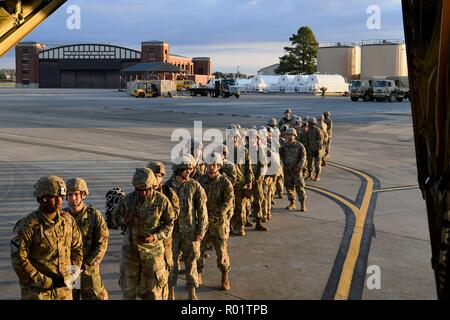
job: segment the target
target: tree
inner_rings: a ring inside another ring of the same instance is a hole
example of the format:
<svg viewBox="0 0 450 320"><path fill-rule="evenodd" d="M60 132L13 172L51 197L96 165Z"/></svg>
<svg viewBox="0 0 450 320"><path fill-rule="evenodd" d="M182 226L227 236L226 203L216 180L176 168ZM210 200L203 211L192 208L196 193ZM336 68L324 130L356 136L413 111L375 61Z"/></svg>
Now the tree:
<svg viewBox="0 0 450 320"><path fill-rule="evenodd" d="M0 81L5 81L7 79L6 75L3 71L2 69L0 72Z"/></svg>
<svg viewBox="0 0 450 320"><path fill-rule="evenodd" d="M297 74L301 73L312 74L317 71L317 67L316 63L317 55L318 43L311 29L307 26L303 26L298 30L297 34L293 34L289 39L292 43L292 47L286 47L283 49L287 52L284 56L280 57L280 66L274 71L278 74Z"/></svg>

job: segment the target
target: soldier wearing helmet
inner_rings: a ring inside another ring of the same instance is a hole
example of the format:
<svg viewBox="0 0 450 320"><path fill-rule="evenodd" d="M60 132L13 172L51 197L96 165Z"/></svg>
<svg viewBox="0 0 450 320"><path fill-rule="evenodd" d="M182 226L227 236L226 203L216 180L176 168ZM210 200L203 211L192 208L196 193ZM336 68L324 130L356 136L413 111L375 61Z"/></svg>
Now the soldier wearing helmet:
<svg viewBox="0 0 450 320"><path fill-rule="evenodd" d="M178 196L180 203L180 211L179 216L175 223L172 248L174 266L171 271L169 277L169 300L175 300L175 287L177 283L179 264L178 258L182 254L184 258L186 274L186 282L188 289L188 299L193 300L197 300L196 289L200 285L197 269L197 261L200 257L200 242L204 237L208 227L208 215L206 203L207 200L205 192L199 183L190 176L194 166L191 157L185 156L174 159L173 167L173 174L164 185L173 190Z"/></svg>
<svg viewBox="0 0 450 320"><path fill-rule="evenodd" d="M325 111L323 115L324 115L324 121L327 126L327 130L328 138L325 145L326 145L325 150L324 159L329 156L330 149L332 138L333 122L330 117L331 115L332 114L328 111Z"/></svg>
<svg viewBox="0 0 450 320"><path fill-rule="evenodd" d="M122 250L121 273L119 282L122 289L124 300L135 300L142 292L139 286L142 281L141 277L145 277L145 291L141 298L152 300L159 300L163 299L164 290L167 285L168 274L164 256L164 240L171 235L174 224L174 212L170 201L162 194L155 190L157 181L153 172L148 168L137 168L131 180L135 190L124 197L120 202L113 213L113 221L120 226L126 226L126 232L123 239Z"/></svg>
<svg viewBox="0 0 450 320"><path fill-rule="evenodd" d="M91 206L86 205L85 201L89 193L86 180L77 177L66 181L67 191L66 198L69 206L63 210L70 213L77 223L82 235L83 243L83 263L81 277L81 289L73 289L73 295L75 301L81 298L84 300L108 300L108 293L105 288L100 275L100 265L107 250L109 233L107 225L100 211Z"/></svg>
<svg viewBox="0 0 450 320"><path fill-rule="evenodd" d="M237 173L235 165L230 161L228 160L229 150L227 146L225 145L220 145L215 148L215 152L221 154L223 157L223 165L221 166L220 173L228 179L232 184L234 186L236 182L237 177Z"/></svg>
<svg viewBox="0 0 450 320"><path fill-rule="evenodd" d="M175 191L162 184L166 173L164 164L158 161L151 161L147 164L147 168L151 169L155 175L156 181L155 190L163 194L167 197L171 204L173 208L174 212L174 222L178 219L180 208L179 199ZM173 266L173 259L172 244L173 240L171 233L164 241L164 256L168 274L172 270ZM146 298L145 293L145 278L142 274L142 280L140 286L140 296L144 299ZM163 300L168 300L168 285L163 290Z"/></svg>
<svg viewBox="0 0 450 320"><path fill-rule="evenodd" d="M278 125L281 131L281 126L286 125L289 127L292 127L293 122L292 111L291 109L286 109L284 113L284 117L279 120Z"/></svg>
<svg viewBox="0 0 450 320"><path fill-rule="evenodd" d="M278 123L276 119L274 118L272 118L267 121L267 126L273 128L277 127Z"/></svg>
<svg viewBox="0 0 450 320"><path fill-rule="evenodd" d="M263 218L264 189L263 190L264 177L267 170L267 164L262 161L264 151L267 155L267 148L262 142L260 131L252 128L249 132L249 143L248 148L250 152L250 161L254 178L252 184L252 188L251 188L253 199L251 208L253 216L256 219L255 230L260 231L268 231L268 228L262 224ZM246 226L253 227L253 225L250 221L250 211L247 214L247 221Z"/></svg>
<svg viewBox="0 0 450 320"><path fill-rule="evenodd" d="M324 148L325 135L324 132L317 127L317 122L315 118L309 118L308 122L307 143L306 147L308 155L307 174L306 179L313 179L313 169L314 171L314 181L320 180L321 167Z"/></svg>
<svg viewBox="0 0 450 320"><path fill-rule="evenodd" d="M23 300L72 300L71 288L73 277L72 273L75 269L80 270L83 260L83 249L82 236L73 217L67 212L62 211L63 198L66 194L66 186L64 180L57 176L47 176L39 179L35 185L33 194L39 203L39 208L16 223L11 238L11 261L15 271L19 278L21 290L21 296Z"/></svg>
<svg viewBox="0 0 450 320"><path fill-rule="evenodd" d="M222 290L230 290L230 285L229 280L230 260L228 254L227 242L229 237L230 221L234 204L234 193L233 186L229 180L219 172L223 164L223 155L218 153L214 153L206 159L207 165L207 173L201 177L199 181L206 193L207 197L208 222L209 220L208 230L201 244L201 251L200 258L198 262L198 271L200 279L205 265L205 261L204 257L208 243L212 243L217 255L217 265L222 274L221 287Z"/></svg>
<svg viewBox="0 0 450 320"><path fill-rule="evenodd" d="M321 163L322 166L326 166L325 157L324 157L327 144L328 138L327 124L325 122L324 115L319 115L317 119L317 127L321 130L324 137L323 140L322 152Z"/></svg>
<svg viewBox="0 0 450 320"><path fill-rule="evenodd" d="M305 147L301 143L296 140L297 133L295 129L291 128L287 130L286 134L288 141L280 148L280 156L283 163L284 177L284 184L288 194L288 198L290 202L286 209L291 210L296 208L295 200L297 195L301 205L300 211L306 211L306 199L305 184L303 176L303 168L306 162L307 154Z"/></svg>

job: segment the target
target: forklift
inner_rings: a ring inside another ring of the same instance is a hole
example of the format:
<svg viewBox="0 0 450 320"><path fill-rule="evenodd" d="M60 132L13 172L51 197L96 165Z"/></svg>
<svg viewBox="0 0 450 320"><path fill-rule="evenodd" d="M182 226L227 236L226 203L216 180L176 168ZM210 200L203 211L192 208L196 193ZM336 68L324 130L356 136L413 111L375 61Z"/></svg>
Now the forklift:
<svg viewBox="0 0 450 320"><path fill-rule="evenodd" d="M159 96L158 91L158 90L155 84L145 81L147 82L143 82L139 83L138 87L134 90L133 95L134 97L139 98L144 98L151 97L155 98L155 97Z"/></svg>

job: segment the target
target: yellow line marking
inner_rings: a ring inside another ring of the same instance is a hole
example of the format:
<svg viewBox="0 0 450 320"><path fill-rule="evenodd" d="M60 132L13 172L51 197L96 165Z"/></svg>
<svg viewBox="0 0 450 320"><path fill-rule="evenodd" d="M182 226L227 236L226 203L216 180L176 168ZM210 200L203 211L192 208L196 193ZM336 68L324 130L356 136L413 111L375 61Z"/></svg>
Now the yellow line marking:
<svg viewBox="0 0 450 320"><path fill-rule="evenodd" d="M394 191L400 191L414 189L418 189L421 187L417 186L404 186L402 187L397 187L387 188L379 189L372 191L375 193L380 193Z"/></svg>
<svg viewBox="0 0 450 320"><path fill-rule="evenodd" d="M339 168L352 172L359 176L363 177L367 183L362 203L360 208L355 210L352 209L355 215L355 223L350 244L344 264L335 296L335 300L347 300L350 292L351 284L357 260L360 250L365 221L373 192L373 187L374 181L368 175L356 170L340 165L330 163L330 165Z"/></svg>
<svg viewBox="0 0 450 320"><path fill-rule="evenodd" d="M306 186L306 189L308 189L316 191L320 193L325 194L335 199L341 203L345 205L356 215L359 211L359 209L347 200L336 194L332 192L316 187L310 186Z"/></svg>

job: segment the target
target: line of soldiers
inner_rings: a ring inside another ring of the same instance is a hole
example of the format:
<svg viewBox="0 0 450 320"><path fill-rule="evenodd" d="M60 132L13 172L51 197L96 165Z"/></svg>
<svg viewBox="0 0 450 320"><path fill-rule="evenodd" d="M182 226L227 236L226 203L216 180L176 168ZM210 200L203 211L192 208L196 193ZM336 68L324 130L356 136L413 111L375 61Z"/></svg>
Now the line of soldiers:
<svg viewBox="0 0 450 320"><path fill-rule="evenodd" d="M277 186L283 178L290 202L288 209L294 209L296 193L300 201L302 211L306 211L306 194L304 188L305 171L310 179L315 168L314 180L318 180L323 159L329 152L332 124L327 111L322 122L328 124L326 130L318 128L316 119L308 118L305 126L296 118L292 118L291 110L286 110L285 117L278 122L271 118L267 127L243 129L236 125L230 126L233 151L229 152L225 144L217 147L203 159L201 142L191 140L191 154L174 159L171 177L163 184L166 171L163 163L152 161L144 168L137 168L131 180L135 190L127 195L118 187L107 192L106 222L98 210L84 203L89 193L86 181L78 177L65 182L59 177L53 176L42 177L33 187L40 208L16 223L11 239L11 261L20 281L23 299L109 299L100 276L100 268L108 243L108 228L120 228L124 234L119 282L124 299L175 299L175 291L181 261L185 264L188 299L197 300L196 288L201 284L208 247L213 246L217 256L217 265L222 274L221 290L230 290L229 272L231 267L227 244L230 233L245 237L245 227L253 227L258 231L269 231L263 223L271 219L271 211ZM273 162L252 161L249 150L256 149L258 153L267 151ZM72 289L73 269L81 271L80 289ZM65 195L69 206L62 210L62 200ZM277 130L281 131L281 138L277 139ZM228 159L230 153L234 159ZM252 215L256 222L252 223Z"/></svg>

